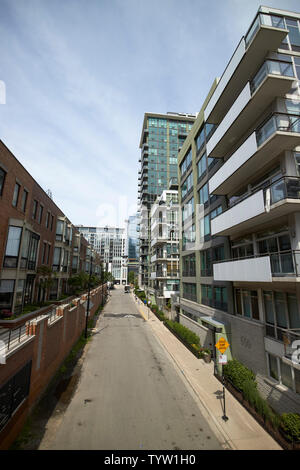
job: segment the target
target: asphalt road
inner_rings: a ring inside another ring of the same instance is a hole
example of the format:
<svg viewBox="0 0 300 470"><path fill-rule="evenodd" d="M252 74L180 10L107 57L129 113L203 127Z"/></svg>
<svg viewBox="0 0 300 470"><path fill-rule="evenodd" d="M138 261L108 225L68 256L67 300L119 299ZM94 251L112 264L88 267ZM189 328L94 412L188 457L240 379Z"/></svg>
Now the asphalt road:
<svg viewBox="0 0 300 470"><path fill-rule="evenodd" d="M80 380L72 398L48 449L104 450L188 450L221 449L221 446L198 408L197 401L192 391L168 354L155 337L150 326L141 316L130 294L125 294L121 286L112 291L112 295L96 325L97 331L90 344L82 367Z"/></svg>

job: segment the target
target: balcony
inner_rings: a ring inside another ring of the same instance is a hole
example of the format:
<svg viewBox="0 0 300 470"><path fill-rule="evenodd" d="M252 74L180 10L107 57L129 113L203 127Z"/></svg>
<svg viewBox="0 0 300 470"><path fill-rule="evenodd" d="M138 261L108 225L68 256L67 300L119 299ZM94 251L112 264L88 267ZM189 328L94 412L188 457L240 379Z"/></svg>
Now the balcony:
<svg viewBox="0 0 300 470"><path fill-rule="evenodd" d="M231 194L239 189L250 176L255 174L286 150L292 150L300 144L300 121L299 116L287 114L274 113L254 132L248 138L239 148L212 177L209 182L209 192L214 194L223 195Z"/></svg>
<svg viewBox="0 0 300 470"><path fill-rule="evenodd" d="M289 280L289 278L299 277L300 273L300 250L288 250L280 252L271 253L266 256L266 254L261 254L254 256L237 259L228 260L221 262L217 262L213 264L214 280L217 281L224 281L255 282L271 282L277 280Z"/></svg>
<svg viewBox="0 0 300 470"><path fill-rule="evenodd" d="M288 33L283 18L265 14L259 13L256 18L246 37L241 40L225 70L204 112L205 122L220 123L228 110L236 99L242 89L246 84L255 69L259 67L270 50L276 50L280 45Z"/></svg>
<svg viewBox="0 0 300 470"><path fill-rule="evenodd" d="M264 188L256 188L254 193L247 195L236 201L234 205L211 221L211 234L221 236L229 236L246 233L264 223L267 223L273 219L283 217L300 209L300 177L284 177Z"/></svg>
<svg viewBox="0 0 300 470"><path fill-rule="evenodd" d="M158 271L156 272L152 272L151 275L151 279L178 279L180 278L180 274L179 271L169 271L171 272L163 271Z"/></svg>
<svg viewBox="0 0 300 470"><path fill-rule="evenodd" d="M295 79L292 64L278 61L267 60L259 70L253 80L248 82L210 139L207 144L207 154L216 158L221 158L228 153L231 149L243 136L256 121L258 116L263 113L277 96L285 96L291 88L292 84Z"/></svg>

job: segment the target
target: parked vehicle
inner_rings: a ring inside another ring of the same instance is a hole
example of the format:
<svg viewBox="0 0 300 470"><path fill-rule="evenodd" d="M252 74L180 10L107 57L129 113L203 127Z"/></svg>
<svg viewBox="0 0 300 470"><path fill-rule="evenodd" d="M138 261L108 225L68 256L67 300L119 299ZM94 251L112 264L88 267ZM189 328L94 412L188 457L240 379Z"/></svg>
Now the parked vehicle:
<svg viewBox="0 0 300 470"><path fill-rule="evenodd" d="M124 293L130 293L130 285L125 285L124 288Z"/></svg>

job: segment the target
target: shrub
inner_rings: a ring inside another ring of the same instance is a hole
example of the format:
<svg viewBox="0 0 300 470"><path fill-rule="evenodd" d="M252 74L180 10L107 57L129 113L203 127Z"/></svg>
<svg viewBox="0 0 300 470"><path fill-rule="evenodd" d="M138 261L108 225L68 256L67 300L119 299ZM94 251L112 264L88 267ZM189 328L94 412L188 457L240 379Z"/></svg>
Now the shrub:
<svg viewBox="0 0 300 470"><path fill-rule="evenodd" d="M300 415L295 413L285 413L281 415L280 425L281 429L285 432L284 433L290 441L300 441Z"/></svg>
<svg viewBox="0 0 300 470"><path fill-rule="evenodd" d="M224 374L233 384L237 388L242 391L243 389L243 383L247 380L254 382L256 388L255 376L253 372L245 366L235 359L228 361L228 362L224 367Z"/></svg>
<svg viewBox="0 0 300 470"><path fill-rule="evenodd" d="M166 320L166 324L172 329L185 341L190 345L199 345L200 342L200 338L193 332L184 326L177 322L172 321L170 320Z"/></svg>

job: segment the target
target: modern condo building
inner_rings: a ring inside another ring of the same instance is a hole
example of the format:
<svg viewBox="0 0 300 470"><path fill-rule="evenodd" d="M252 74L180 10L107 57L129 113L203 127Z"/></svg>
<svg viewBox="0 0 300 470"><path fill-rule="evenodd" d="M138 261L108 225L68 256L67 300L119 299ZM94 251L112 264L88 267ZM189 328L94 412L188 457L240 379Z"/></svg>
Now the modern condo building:
<svg viewBox="0 0 300 470"><path fill-rule="evenodd" d="M256 373L259 389L278 411L300 411L300 362L294 359L300 335L300 98L300 14L261 6L246 35L241 39L220 80L215 82L179 155L179 193L181 205L185 212L181 246L181 278L180 321L198 333L204 345L214 350L215 341L219 334L226 337L230 345L228 356L237 358Z"/></svg>

